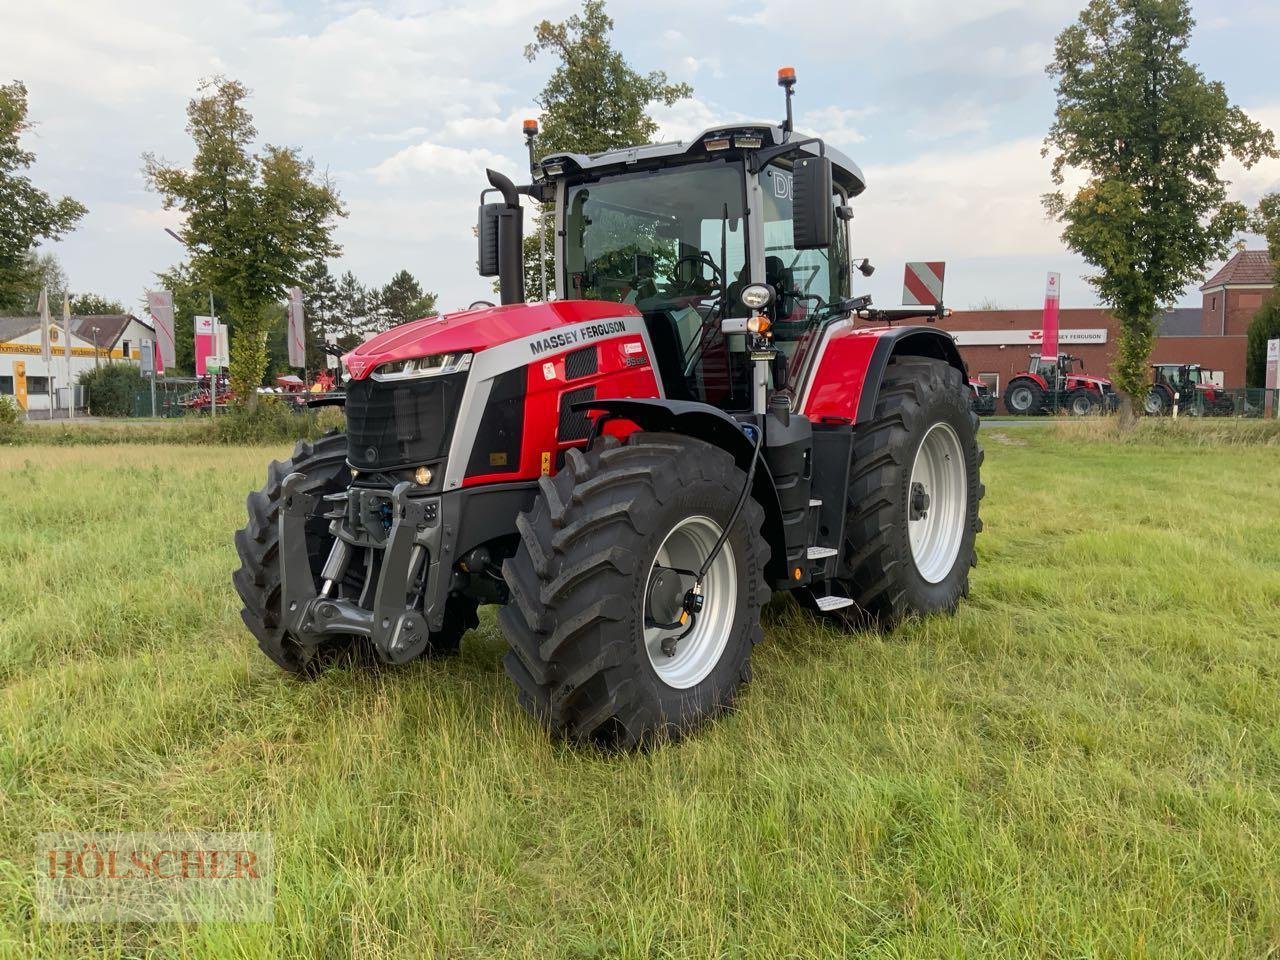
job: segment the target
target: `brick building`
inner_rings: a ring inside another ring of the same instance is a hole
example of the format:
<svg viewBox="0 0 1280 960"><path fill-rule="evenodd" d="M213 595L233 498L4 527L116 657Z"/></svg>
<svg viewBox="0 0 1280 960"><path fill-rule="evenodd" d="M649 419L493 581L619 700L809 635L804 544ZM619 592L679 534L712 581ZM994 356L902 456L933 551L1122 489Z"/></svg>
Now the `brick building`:
<svg viewBox="0 0 1280 960"><path fill-rule="evenodd" d="M1202 306L1198 308L1176 308L1161 318L1151 361L1159 363L1200 363L1206 370L1221 371L1224 388L1244 387L1246 336L1249 323L1273 286L1273 264L1266 250L1241 250L1201 287ZM954 334L973 376L983 378L1001 394L1010 377L1026 369L1029 353L1038 351L1042 319L1041 309L1023 310L959 311L938 324ZM1114 352L1118 326L1109 311L1097 308L1061 310L1059 351L1081 357L1088 372L1107 375Z"/></svg>

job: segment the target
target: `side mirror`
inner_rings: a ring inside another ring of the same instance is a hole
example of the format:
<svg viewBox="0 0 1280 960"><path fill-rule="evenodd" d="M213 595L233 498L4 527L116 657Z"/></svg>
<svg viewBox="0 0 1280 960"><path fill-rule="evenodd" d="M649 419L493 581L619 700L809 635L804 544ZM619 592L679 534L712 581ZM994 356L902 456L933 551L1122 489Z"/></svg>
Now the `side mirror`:
<svg viewBox="0 0 1280 960"><path fill-rule="evenodd" d="M480 204L479 210L477 234L478 238L478 271L480 276L493 277L499 274L498 238L500 213L506 206L502 203Z"/></svg>
<svg viewBox="0 0 1280 960"><path fill-rule="evenodd" d="M793 170L792 204L793 208L793 245L796 250L828 248L832 241L832 195L833 191L832 166L829 157L805 157L796 160Z"/></svg>

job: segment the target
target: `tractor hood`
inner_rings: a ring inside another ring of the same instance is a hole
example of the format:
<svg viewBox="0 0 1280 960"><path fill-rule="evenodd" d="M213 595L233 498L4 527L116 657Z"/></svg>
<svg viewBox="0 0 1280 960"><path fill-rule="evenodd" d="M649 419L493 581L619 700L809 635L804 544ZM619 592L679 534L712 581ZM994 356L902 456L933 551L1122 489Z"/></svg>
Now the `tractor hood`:
<svg viewBox="0 0 1280 960"><path fill-rule="evenodd" d="M351 377L360 381L381 365L434 355L467 352L474 353L515 340L583 322L640 315L631 305L599 301L576 300L488 307L417 320L378 334L346 354L343 361Z"/></svg>
<svg viewBox="0 0 1280 960"><path fill-rule="evenodd" d="M1083 383L1093 384L1100 389L1106 388L1111 386L1111 381L1106 378L1080 374L1072 374L1071 380Z"/></svg>

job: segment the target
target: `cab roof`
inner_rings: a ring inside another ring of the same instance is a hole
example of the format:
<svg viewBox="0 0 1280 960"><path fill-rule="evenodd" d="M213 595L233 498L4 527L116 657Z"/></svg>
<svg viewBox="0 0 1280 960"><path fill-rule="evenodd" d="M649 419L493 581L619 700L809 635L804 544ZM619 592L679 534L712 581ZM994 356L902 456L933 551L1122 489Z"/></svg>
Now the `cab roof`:
<svg viewBox="0 0 1280 960"><path fill-rule="evenodd" d="M659 164L665 160L699 160L710 153L703 144L707 141L736 135L760 137L764 149L789 142L807 139L806 135L795 132L788 134L779 124L749 121L708 127L692 139L647 144L588 154L565 152L551 154L541 159L540 166L544 171L548 164L567 163L579 170L605 173L616 167L619 171L638 165ZM854 197L866 190L866 180L862 171L846 154L824 142L825 155L832 160L834 182ZM817 143L808 143L799 149L815 157L819 152ZM735 148L723 151L726 155L751 153L753 148Z"/></svg>

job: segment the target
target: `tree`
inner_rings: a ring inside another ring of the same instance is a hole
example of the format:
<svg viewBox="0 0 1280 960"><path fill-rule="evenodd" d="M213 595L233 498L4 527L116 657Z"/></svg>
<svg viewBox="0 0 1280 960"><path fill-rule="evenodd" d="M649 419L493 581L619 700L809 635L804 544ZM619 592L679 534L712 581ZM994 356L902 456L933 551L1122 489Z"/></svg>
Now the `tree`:
<svg viewBox="0 0 1280 960"><path fill-rule="evenodd" d="M125 312L122 304L118 301L110 299L91 293L76 294L72 302L73 312L78 315L119 315Z"/></svg>
<svg viewBox="0 0 1280 960"><path fill-rule="evenodd" d="M1043 153L1053 156L1052 180L1061 189L1068 170L1081 170L1088 179L1070 198L1060 189L1044 196L1047 212L1065 224L1063 240L1099 271L1089 279L1102 301L1112 308L1120 327L1114 371L1116 386L1131 398L1145 392L1149 375L1148 360L1159 314L1216 259L1223 257L1233 236L1247 225L1248 212L1242 204L1229 201L1219 169L1229 152L1247 167L1276 154L1274 136L1230 103L1223 84L1209 81L1184 57L1194 23L1187 0L1092 0L1075 23L1059 34L1048 74L1056 80L1057 112Z"/></svg>
<svg viewBox="0 0 1280 960"><path fill-rule="evenodd" d="M268 363L267 338L271 321L270 306L281 302L308 265L341 252L331 235L336 220L346 214L333 183L295 149L266 145L258 152L251 152L257 133L245 104L250 92L235 80L219 77L205 82L189 105L187 130L196 146L190 169L170 165L150 154L144 155L144 170L149 186L162 196L164 208L181 210L187 217L185 236L192 271L200 284L210 286L225 303L232 335L230 372L233 392L253 406Z"/></svg>
<svg viewBox="0 0 1280 960"><path fill-rule="evenodd" d="M337 285L325 261L317 261L307 267L301 279L300 284L303 294L304 321L306 336L306 356L308 369L321 370L327 367L327 355L324 348L330 331L336 333L339 321Z"/></svg>
<svg viewBox="0 0 1280 960"><path fill-rule="evenodd" d="M29 130L27 90L21 82L0 85L0 310L23 306L30 293L33 280L29 272L31 250L41 240L55 240L74 227L87 211L83 205L67 196L54 200L21 173L34 162L34 154L21 148L20 136Z"/></svg>
<svg viewBox="0 0 1280 960"><path fill-rule="evenodd" d="M1246 349L1246 385L1250 387L1265 387L1267 342L1273 339L1280 339L1280 296L1273 292L1252 319L1247 332Z"/></svg>
<svg viewBox="0 0 1280 960"><path fill-rule="evenodd" d="M38 309L40 290L47 290L51 309L60 309L64 295L69 289L69 281L55 253L30 251L25 255L22 277L18 288L7 307L0 312L21 315L33 315Z"/></svg>
<svg viewBox="0 0 1280 960"><path fill-rule="evenodd" d="M545 19L534 27L535 40L523 51L530 62L545 52L559 61L536 101L542 109L537 148L541 155L559 152L593 153L652 141L659 127L647 111L653 103L669 105L693 95L688 83L670 83L665 72L658 70L643 74L635 70L611 44L613 20L606 14L604 0L585 0L582 11L557 24ZM539 218L552 216L549 208L541 207L536 215L524 247L526 292L540 294ZM552 231L547 229L545 267L549 296L554 294L552 259Z"/></svg>
<svg viewBox="0 0 1280 960"><path fill-rule="evenodd" d="M378 299L382 314L381 318L388 327L437 314L436 306L437 294L430 292L424 292L418 281L406 270L401 269L390 281L378 291Z"/></svg>

